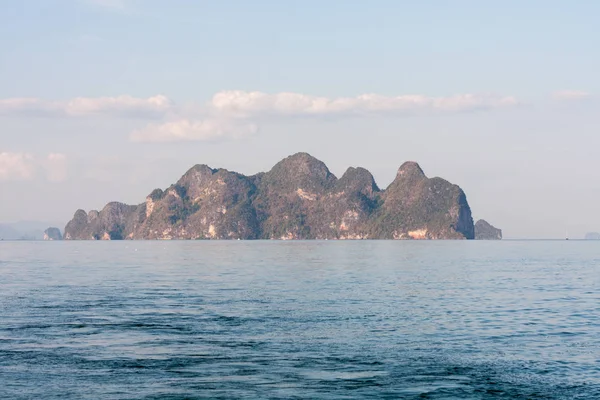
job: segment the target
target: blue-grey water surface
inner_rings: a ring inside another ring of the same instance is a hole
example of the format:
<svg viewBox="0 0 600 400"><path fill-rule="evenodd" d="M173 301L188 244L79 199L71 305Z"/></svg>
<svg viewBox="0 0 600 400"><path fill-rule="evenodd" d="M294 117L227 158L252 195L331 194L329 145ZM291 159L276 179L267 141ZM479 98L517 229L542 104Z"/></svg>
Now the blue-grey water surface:
<svg viewBox="0 0 600 400"><path fill-rule="evenodd" d="M424 399L600 399L600 241L558 241L443 242L431 241L200 242L0 242L0 397L10 399L170 399L266 398L346 399L357 398Z"/></svg>

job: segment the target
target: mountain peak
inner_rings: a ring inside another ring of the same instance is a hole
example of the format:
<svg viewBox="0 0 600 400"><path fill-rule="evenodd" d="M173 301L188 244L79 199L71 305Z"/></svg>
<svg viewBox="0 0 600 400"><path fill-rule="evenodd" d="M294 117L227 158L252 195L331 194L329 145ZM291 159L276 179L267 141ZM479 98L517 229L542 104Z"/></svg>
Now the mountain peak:
<svg viewBox="0 0 600 400"><path fill-rule="evenodd" d="M402 164L398 170L397 175L398 176L419 176L425 178L426 176L421 168L417 162L411 161L407 161Z"/></svg>
<svg viewBox="0 0 600 400"><path fill-rule="evenodd" d="M336 188L339 190L346 190L348 189L360 192L364 194L371 195L376 192L380 191L371 173L367 170L361 167L356 168L354 167L349 167L336 184Z"/></svg>
<svg viewBox="0 0 600 400"><path fill-rule="evenodd" d="M285 158L276 164L262 179L262 183L271 185L280 189L286 188L292 190L303 189L320 190L332 186L337 179L329 170L323 162L305 152L300 152Z"/></svg>
<svg viewBox="0 0 600 400"><path fill-rule="evenodd" d="M306 173L313 169L329 172L327 166L321 161L308 153L304 152L299 152L285 158L276 164L273 168L274 169L278 167L294 167L301 168L302 172Z"/></svg>
<svg viewBox="0 0 600 400"><path fill-rule="evenodd" d="M179 181L180 182L188 181L192 180L199 180L205 177L210 176L216 171L205 164L196 164L191 168L183 174Z"/></svg>

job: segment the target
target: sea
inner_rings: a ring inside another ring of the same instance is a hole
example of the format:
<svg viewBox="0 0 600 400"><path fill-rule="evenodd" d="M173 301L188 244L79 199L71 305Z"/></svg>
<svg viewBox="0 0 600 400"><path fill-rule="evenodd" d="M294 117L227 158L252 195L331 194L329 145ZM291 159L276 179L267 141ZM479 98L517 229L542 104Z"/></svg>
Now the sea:
<svg viewBox="0 0 600 400"><path fill-rule="evenodd" d="M600 241L502 241L228 241L0 242L0 399L519 399L600 399Z"/></svg>

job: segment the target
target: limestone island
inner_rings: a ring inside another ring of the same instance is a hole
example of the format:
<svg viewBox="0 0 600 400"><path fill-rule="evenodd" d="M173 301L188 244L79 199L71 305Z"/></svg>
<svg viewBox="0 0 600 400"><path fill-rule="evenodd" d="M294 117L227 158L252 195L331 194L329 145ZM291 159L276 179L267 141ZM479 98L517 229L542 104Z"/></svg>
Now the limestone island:
<svg viewBox="0 0 600 400"><path fill-rule="evenodd" d="M64 240L76 240L237 239L450 239L476 239L476 232L466 195L460 187L438 177L428 178L416 162L406 162L398 169L395 179L385 190L379 188L370 172L363 168L350 168L339 178L332 174L324 163L306 153L297 153L282 160L268 172L247 176L221 168L213 169L206 165L194 165L174 184L164 190L155 188L140 205L129 205L112 201L100 211L77 210L73 218L64 229Z"/></svg>
<svg viewBox="0 0 600 400"><path fill-rule="evenodd" d="M502 230L495 227L490 224L486 221L480 218L475 224L475 239L480 240L502 240Z"/></svg>

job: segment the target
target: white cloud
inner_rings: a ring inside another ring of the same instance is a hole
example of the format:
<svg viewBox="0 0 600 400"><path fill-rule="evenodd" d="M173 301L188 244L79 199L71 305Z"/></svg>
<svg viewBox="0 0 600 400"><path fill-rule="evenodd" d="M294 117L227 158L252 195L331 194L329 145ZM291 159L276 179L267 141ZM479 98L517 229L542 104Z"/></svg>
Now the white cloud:
<svg viewBox="0 0 600 400"><path fill-rule="evenodd" d="M21 181L34 179L40 170L44 172L47 180L53 182L60 182L65 180L67 175L67 159L64 154L56 153L51 153L44 157L40 157L27 153L22 153L0 152L0 181Z"/></svg>
<svg viewBox="0 0 600 400"><path fill-rule="evenodd" d="M556 100L570 101L571 100L581 100L586 99L591 97L591 94L587 92L578 90L563 90L561 91L557 91L552 94L552 98Z"/></svg>
<svg viewBox="0 0 600 400"><path fill-rule="evenodd" d="M177 106L167 97L163 95L142 98L125 95L110 97L79 97L66 101L50 101L37 98L16 98L0 99L0 115L36 115L66 117L98 116L140 118L160 118L169 115L184 118L197 119L200 115L207 114L221 125L228 119L260 117L266 115L295 116L346 115L371 115L390 114L409 115L426 112L460 112L478 110L487 110L514 106L519 104L518 100L511 96L500 96L467 94L445 97L432 97L421 95L386 96L375 94L365 94L354 97L328 98L289 92L270 94L259 92L231 91L223 91L215 94L207 106L201 107L191 104Z"/></svg>
<svg viewBox="0 0 600 400"><path fill-rule="evenodd" d="M82 97L76 98L66 103L64 109L66 114L76 116L82 115L103 114L108 114L118 116L131 116L153 114L163 114L170 110L173 106L172 102L165 96L159 95L147 98L137 98L126 95L115 97L86 98Z"/></svg>
<svg viewBox="0 0 600 400"><path fill-rule="evenodd" d="M47 156L46 160L44 160L43 165L46 171L46 176L49 181L54 182L61 182L66 180L67 174L67 159L65 155L60 153L52 153Z"/></svg>
<svg viewBox="0 0 600 400"><path fill-rule="evenodd" d="M159 124L150 124L144 128L132 132L130 137L133 142L163 142L186 141L214 141L223 139L236 138L252 134L258 131L256 124L235 121L230 119L209 119L196 121L187 119L183 119L175 121Z"/></svg>
<svg viewBox="0 0 600 400"><path fill-rule="evenodd" d="M24 180L28 180L33 178L35 174L36 168L34 157L30 154L24 153L18 153L0 152L0 181Z"/></svg>
<svg viewBox="0 0 600 400"><path fill-rule="evenodd" d="M113 97L100 97L94 98L78 97L65 102L57 101L49 101L36 98L16 98L0 99L0 115L17 115L21 114L28 115L65 116L82 116L103 115L117 117L152 117L163 116L175 107L173 103L167 96L159 95L147 98L138 98L127 95Z"/></svg>
<svg viewBox="0 0 600 400"><path fill-rule="evenodd" d="M365 94L354 97L327 98L288 92L273 94L258 92L232 91L224 91L214 94L211 103L211 107L218 112L226 113L240 117L248 117L262 114L281 115L316 115L349 114L362 115L388 113L403 114L411 114L424 111L439 111L456 112L498 108L514 106L519 104L516 98L509 96L504 96L465 94L447 97L432 97L420 95L385 96L374 94Z"/></svg>
<svg viewBox="0 0 600 400"><path fill-rule="evenodd" d="M369 117L383 115L411 115L435 112L461 112L479 110L488 110L515 106L519 104L518 100L511 96L465 94L446 97L433 97L422 95L385 96L376 94L365 94L354 97L344 97L330 98L287 92L272 94L261 92L223 91L215 94L209 103L202 106L192 103L176 105L164 95L142 98L125 95L110 97L79 97L66 101L49 101L36 98L16 98L0 99L0 115L19 115L23 116L40 115L67 118L94 116L113 118L162 119L161 123L152 123L131 133L130 140L138 142L197 141L211 141L245 136L257 132L257 125L251 121L270 116L362 116Z"/></svg>

